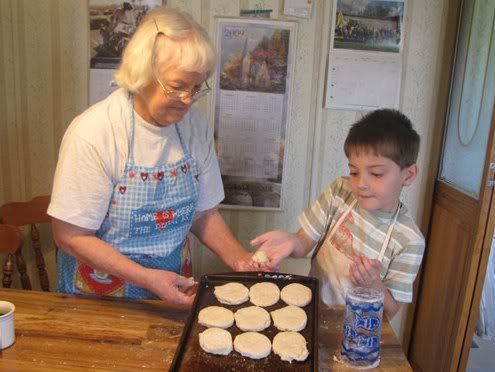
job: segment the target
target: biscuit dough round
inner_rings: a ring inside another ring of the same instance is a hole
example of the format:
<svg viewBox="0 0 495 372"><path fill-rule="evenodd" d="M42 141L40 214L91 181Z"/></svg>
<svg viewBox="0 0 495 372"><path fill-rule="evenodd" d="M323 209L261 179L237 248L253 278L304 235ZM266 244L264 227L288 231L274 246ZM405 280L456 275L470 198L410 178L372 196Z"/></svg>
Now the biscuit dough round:
<svg viewBox="0 0 495 372"><path fill-rule="evenodd" d="M235 312L234 316L235 320L236 326L243 331L262 331L270 326L271 322L270 314L264 309L260 307L256 306L251 306L242 308Z"/></svg>
<svg viewBox="0 0 495 372"><path fill-rule="evenodd" d="M250 302L257 306L264 307L270 306L275 304L279 301L280 297L280 290L276 284L269 282L262 282L254 284L250 289L249 294Z"/></svg>
<svg viewBox="0 0 495 372"><path fill-rule="evenodd" d="M234 342L234 349L242 355L254 359L260 359L265 357L269 355L271 351L271 343L267 336L260 333L254 332L246 332L239 335L235 337Z"/></svg>
<svg viewBox="0 0 495 372"><path fill-rule="evenodd" d="M234 321L234 315L232 311L223 307L217 306L209 306L201 310L198 315L198 323L207 327L228 328L232 326Z"/></svg>
<svg viewBox="0 0 495 372"><path fill-rule="evenodd" d="M263 264L268 262L269 261L268 257L264 251L261 251L259 250L255 252L252 258L253 261Z"/></svg>
<svg viewBox="0 0 495 372"><path fill-rule="evenodd" d="M231 282L221 286L215 286L214 294L219 302L224 304L235 305L241 304L247 301L249 297L249 289L241 283Z"/></svg>
<svg viewBox="0 0 495 372"><path fill-rule="evenodd" d="M299 331L303 330L306 326L307 322L307 316L305 311L299 307L291 305L272 311L271 314L273 321L274 326L281 331Z"/></svg>
<svg viewBox="0 0 495 372"><path fill-rule="evenodd" d="M300 333L294 332L280 332L274 337L273 342L273 352L278 355L279 355L281 359L285 361L292 362L292 360L301 361L305 361L309 354L306 344L306 340Z"/></svg>
<svg viewBox="0 0 495 372"><path fill-rule="evenodd" d="M233 350L232 338L231 334L227 331L223 329L217 328L209 328L199 334L199 342L202 349L207 352L212 354L223 355L227 355Z"/></svg>
<svg viewBox="0 0 495 372"><path fill-rule="evenodd" d="M281 292L281 298L286 304L296 306L303 307L307 305L311 302L312 298L312 292L310 288L301 284L297 283L293 283L284 287Z"/></svg>

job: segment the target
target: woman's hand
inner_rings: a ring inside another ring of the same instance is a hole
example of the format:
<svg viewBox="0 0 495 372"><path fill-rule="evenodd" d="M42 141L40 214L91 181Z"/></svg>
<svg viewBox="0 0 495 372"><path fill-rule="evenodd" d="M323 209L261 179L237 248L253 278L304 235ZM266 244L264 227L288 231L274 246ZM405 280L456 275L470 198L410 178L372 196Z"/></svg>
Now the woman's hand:
<svg viewBox="0 0 495 372"><path fill-rule="evenodd" d="M349 268L351 280L355 286L359 286L372 287L377 289L382 287L382 283L380 275L381 269L381 264L379 260L373 259L373 260L363 255L355 255L353 261Z"/></svg>
<svg viewBox="0 0 495 372"><path fill-rule="evenodd" d="M152 292L161 298L161 299L174 307L181 308L189 308L191 307L195 297L197 287L197 283L191 278L187 278L185 277L170 271L152 269L148 269L148 284L147 288Z"/></svg>
<svg viewBox="0 0 495 372"><path fill-rule="evenodd" d="M300 244L300 242L297 236L286 231L279 230L277 231L270 231L257 237L250 242L251 246L258 247L258 251L264 252L268 260L261 268L265 268L277 271L282 260L291 255Z"/></svg>

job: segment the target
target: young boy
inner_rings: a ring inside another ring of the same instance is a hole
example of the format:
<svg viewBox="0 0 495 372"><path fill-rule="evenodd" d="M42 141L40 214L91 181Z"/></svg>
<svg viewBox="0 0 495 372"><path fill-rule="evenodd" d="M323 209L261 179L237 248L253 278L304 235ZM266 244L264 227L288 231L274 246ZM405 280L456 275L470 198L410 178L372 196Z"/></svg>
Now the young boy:
<svg viewBox="0 0 495 372"><path fill-rule="evenodd" d="M416 163L420 140L409 119L397 110L381 109L368 114L352 126L345 141L344 150L348 159L349 177L340 177L330 184L314 204L299 216L300 230L294 234L284 231L271 231L257 237L250 243L265 253L268 259L267 268L276 268L284 257L304 257L317 245L311 263L310 275L320 279L321 296L324 303L328 305L345 304L345 290L352 286L369 286L384 292L384 310L390 320L398 312L401 303L412 302L413 282L419 269L425 246L424 238L406 208L400 201L402 187L411 185L419 172Z"/></svg>

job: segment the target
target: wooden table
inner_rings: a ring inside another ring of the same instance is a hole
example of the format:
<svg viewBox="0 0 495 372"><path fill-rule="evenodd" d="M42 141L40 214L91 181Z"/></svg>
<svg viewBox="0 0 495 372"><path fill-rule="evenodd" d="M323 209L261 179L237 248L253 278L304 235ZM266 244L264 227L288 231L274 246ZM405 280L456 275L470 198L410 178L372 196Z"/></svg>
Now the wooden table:
<svg viewBox="0 0 495 372"><path fill-rule="evenodd" d="M0 299L14 303L16 307L15 319L16 341L14 345L0 352L0 371L48 371L61 370L65 371L108 370L167 370L171 363L187 316L187 312L167 309L160 301L138 301L82 298L76 296L54 293L5 289L0 289ZM352 370L332 360L338 347L341 330L342 308L321 309L319 343L319 370L347 371ZM412 371L388 322L384 321L382 338L381 359L379 370L398 371Z"/></svg>

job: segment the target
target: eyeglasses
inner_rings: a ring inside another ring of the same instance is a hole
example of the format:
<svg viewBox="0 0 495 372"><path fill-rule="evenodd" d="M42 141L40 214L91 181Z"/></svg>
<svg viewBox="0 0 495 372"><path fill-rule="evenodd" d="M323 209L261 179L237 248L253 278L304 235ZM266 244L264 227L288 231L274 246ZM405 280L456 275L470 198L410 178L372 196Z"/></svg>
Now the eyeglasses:
<svg viewBox="0 0 495 372"><path fill-rule="evenodd" d="M202 87L191 90L179 90L162 83L160 79L157 76L156 79L159 84L168 98L176 100L182 100L191 97L192 101L194 102L206 95L211 91L211 89L207 81L205 81L206 88L202 88ZM155 42L157 37L161 32L158 27L157 23L155 19L153 19L156 29L157 33L155 36Z"/></svg>
<svg viewBox="0 0 495 372"><path fill-rule="evenodd" d="M162 83L158 77L156 79L167 96L168 97L175 100L181 100L186 99L190 97L192 99L193 103L207 94L211 91L211 89L207 81L205 81L206 88L196 88L192 90L179 90Z"/></svg>

